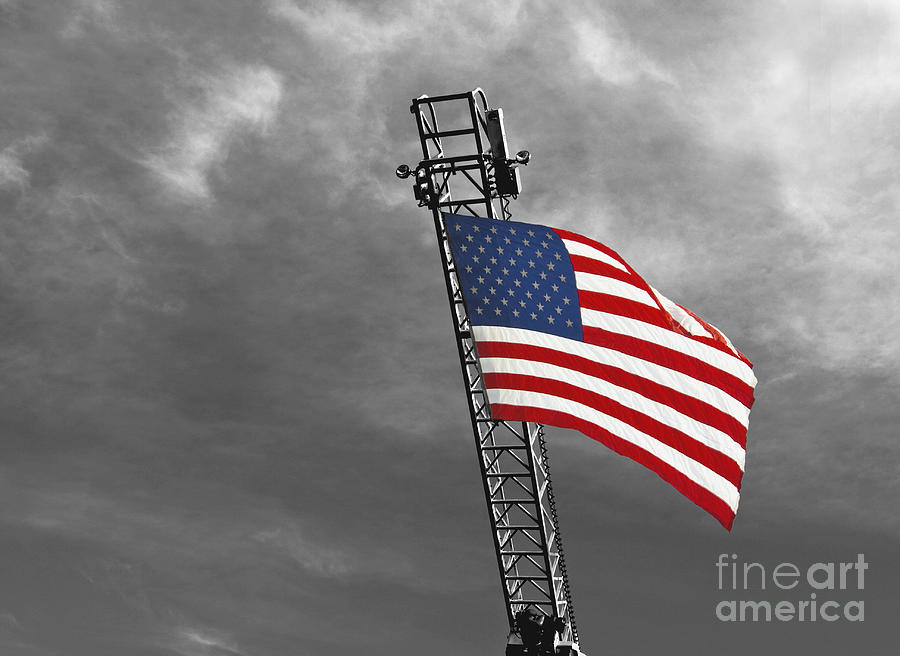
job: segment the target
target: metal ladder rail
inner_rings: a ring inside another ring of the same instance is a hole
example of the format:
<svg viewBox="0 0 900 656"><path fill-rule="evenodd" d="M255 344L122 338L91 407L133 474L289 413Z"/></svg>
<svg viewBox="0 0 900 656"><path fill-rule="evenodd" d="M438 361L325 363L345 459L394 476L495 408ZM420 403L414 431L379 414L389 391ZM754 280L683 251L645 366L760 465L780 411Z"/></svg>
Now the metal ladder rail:
<svg viewBox="0 0 900 656"><path fill-rule="evenodd" d="M483 92L478 89L467 93L414 99L410 109L416 119L424 159L419 166L425 168L437 191L438 201L431 206L467 397L507 613L511 629L516 612L531 603L546 615L567 618L567 627L562 640L577 640L563 556L561 552L542 430L540 424L500 421L492 418L460 285L453 262L442 212L509 219L508 198L499 197L493 184L490 158L485 151L485 113L489 107ZM436 105L466 101L471 127L441 131L438 125ZM452 157L445 154L443 139L472 136L472 154ZM457 202L452 199L451 178L462 173L460 180L474 190ZM503 216L498 217L494 202L496 198Z"/></svg>

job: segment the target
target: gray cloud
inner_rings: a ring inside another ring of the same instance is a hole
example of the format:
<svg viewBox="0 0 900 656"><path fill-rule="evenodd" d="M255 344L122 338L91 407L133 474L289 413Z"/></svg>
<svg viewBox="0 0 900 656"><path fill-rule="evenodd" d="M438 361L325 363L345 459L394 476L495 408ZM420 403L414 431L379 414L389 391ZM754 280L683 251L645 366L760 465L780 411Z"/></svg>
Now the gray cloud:
<svg viewBox="0 0 900 656"><path fill-rule="evenodd" d="M583 3L560 8L543 2L403 5L338 2L198 2L182 6L124 0L38 4L0 1L0 83L5 94L0 127L0 302L4 310L0 412L0 554L8 564L0 590L0 645L12 654L173 654L393 653L415 644L441 655L503 647L502 608L431 223L392 170L419 157L409 99L481 86L506 112L511 145L534 152L514 216L572 229L605 240L662 292L717 325L754 361L760 383L752 419L742 506L731 536L642 468L569 431L550 431L556 486L586 650L658 650L660 634L727 640L738 656L794 641L823 654L888 644L876 609L889 607L896 543L897 425L896 260L897 143L892 131L900 98L898 14L891 3ZM862 631L805 632L808 627L747 627L741 642L709 620L713 558L721 551L775 562L849 557L862 550L872 559L871 618Z"/></svg>

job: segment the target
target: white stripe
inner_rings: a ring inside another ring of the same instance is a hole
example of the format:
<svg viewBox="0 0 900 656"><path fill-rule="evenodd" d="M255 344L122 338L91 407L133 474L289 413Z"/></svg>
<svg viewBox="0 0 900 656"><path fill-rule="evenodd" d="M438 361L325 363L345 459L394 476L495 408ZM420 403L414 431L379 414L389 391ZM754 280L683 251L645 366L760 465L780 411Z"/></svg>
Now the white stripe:
<svg viewBox="0 0 900 656"><path fill-rule="evenodd" d="M713 336L706 328L683 308L666 297L653 287L651 289L667 312L686 330L692 334L712 338Z"/></svg>
<svg viewBox="0 0 900 656"><path fill-rule="evenodd" d="M744 427L748 426L749 409L740 402L719 388L675 370L614 350L536 331L514 328L475 325L471 328L477 341L503 342L538 346L582 357L594 362L617 367L627 372L668 387L676 391L689 395L714 407L734 418Z"/></svg>
<svg viewBox="0 0 900 656"><path fill-rule="evenodd" d="M527 360L508 358L487 357L479 359L484 373L519 374L564 382L614 400L629 408L661 422L692 437L698 441L734 460L743 471L745 460L745 450L728 435L717 429L681 413L669 406L600 378L555 365Z"/></svg>
<svg viewBox="0 0 900 656"><path fill-rule="evenodd" d="M488 396L491 404L506 404L516 406L534 407L561 412L582 419L607 430L624 440L652 454L722 500L735 512L738 506L739 492L733 484L709 468L623 422L589 407L571 400L536 392L501 389L488 389Z"/></svg>
<svg viewBox="0 0 900 656"><path fill-rule="evenodd" d="M565 239L561 239L570 255L578 255L583 256L606 263L628 273L627 267L617 260L602 251L581 242Z"/></svg>
<svg viewBox="0 0 900 656"><path fill-rule="evenodd" d="M583 308L581 312L583 325L602 329L620 334L639 338L658 345L672 349L715 367L738 378L753 388L757 381L750 367L738 358L678 333L655 326L635 319Z"/></svg>
<svg viewBox="0 0 900 656"><path fill-rule="evenodd" d="M576 287L580 290L590 291L617 296L647 305L659 311L659 307L651 295L645 290L632 284L602 275L578 271L575 271Z"/></svg>

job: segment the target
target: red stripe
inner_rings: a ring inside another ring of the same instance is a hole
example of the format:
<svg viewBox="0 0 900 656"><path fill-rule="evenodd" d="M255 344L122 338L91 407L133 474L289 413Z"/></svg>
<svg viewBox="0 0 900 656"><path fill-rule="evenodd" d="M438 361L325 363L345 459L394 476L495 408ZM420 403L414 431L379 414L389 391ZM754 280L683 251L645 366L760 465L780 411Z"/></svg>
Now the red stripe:
<svg viewBox="0 0 900 656"><path fill-rule="evenodd" d="M523 407L504 404L491 404L493 418L511 421L528 421L577 430L598 441L620 454L631 459L652 470L694 503L714 516L727 530L731 530L735 515L727 503L667 463L643 449L590 422L562 412L531 407Z"/></svg>
<svg viewBox="0 0 900 656"><path fill-rule="evenodd" d="M743 472L738 464L728 456L698 441L685 433L603 395L583 389L569 383L528 375L502 373L492 373L483 375L486 388L518 390L538 392L578 402L630 425L641 432L678 451L687 457L705 466L727 480L740 489Z"/></svg>
<svg viewBox="0 0 900 656"><path fill-rule="evenodd" d="M579 289L579 302L582 308L606 312L642 321L668 330L672 329L672 321L668 314L662 312L657 308L618 296L604 293L583 290Z"/></svg>
<svg viewBox="0 0 900 656"><path fill-rule="evenodd" d="M725 351L734 356L738 357L745 363L752 368L752 363L739 351L728 346L727 341L722 333L716 328L694 313L690 310L679 305L682 309L695 319L711 333L715 342L723 347Z"/></svg>
<svg viewBox="0 0 900 656"><path fill-rule="evenodd" d="M727 343L722 340L717 339L714 335L719 334L713 328L712 332L714 336L712 337L708 337L700 335L687 335L695 340L720 351L734 358L742 361L746 364L751 364L741 354L737 354L732 349L728 347ZM709 326L708 329L713 327Z"/></svg>
<svg viewBox="0 0 900 656"><path fill-rule="evenodd" d="M637 319L677 333L692 339L697 339L679 323L659 303L655 295L643 281L635 281L632 275L609 266L592 260L588 260L622 275L605 276L623 281L629 284L634 284L638 282L637 287L650 294L650 300L658 304L652 307L620 296L585 290L578 288L581 307L609 312ZM729 350L729 355L734 355Z"/></svg>
<svg viewBox="0 0 900 656"><path fill-rule="evenodd" d="M692 334L665 310L615 295L583 290L579 289L579 302L582 308L601 311L641 321L676 333L693 341L712 347L730 357L738 359L734 352L727 345L721 337L717 339L713 337L700 336ZM721 335L715 331L714 335Z"/></svg>
<svg viewBox="0 0 900 656"><path fill-rule="evenodd" d="M635 283L632 274L604 262L590 258L586 256L570 254L570 259L574 269L577 272L589 273L617 279L631 284Z"/></svg>
<svg viewBox="0 0 900 656"><path fill-rule="evenodd" d="M584 256L569 254L574 270L596 273L628 282L646 291L658 304L659 309L667 318L667 325L662 326L713 347L750 365L749 361L742 353L733 351L722 338L721 334L713 327L689 310L680 306L690 315L696 319L715 336L713 339L695 336L681 326L665 309L659 302L649 285L618 253L601 243L581 235L560 229L553 229L561 238L582 243L597 249L619 262L627 269L627 273L623 272L615 267ZM652 323L659 325L657 321Z"/></svg>
<svg viewBox="0 0 900 656"><path fill-rule="evenodd" d="M562 229L552 229L561 239L579 242L592 247L611 257L625 266L630 270L630 268L621 256L613 250L604 244L579 234Z"/></svg>
<svg viewBox="0 0 900 656"><path fill-rule="evenodd" d="M750 409L753 402L753 388L736 377L702 361L672 349L634 337L611 332L595 327L583 326L583 338L586 343L616 350L678 371L719 388Z"/></svg>
<svg viewBox="0 0 900 656"><path fill-rule="evenodd" d="M665 313L665 310L650 287L638 273L617 253L608 247L601 243L583 236L563 230L557 230L556 231L562 238L580 242L593 247L601 251L622 264L627 270L631 277L630 283L646 291L657 304L660 310ZM570 253L570 260L574 257Z"/></svg>
<svg viewBox="0 0 900 656"><path fill-rule="evenodd" d="M610 365L598 363L586 358L544 347L502 342L478 342L477 346L479 357L511 358L545 363L563 367L604 380L676 409L683 414L720 431L729 436L742 447L746 447L746 428L736 419L713 405L659 383Z"/></svg>

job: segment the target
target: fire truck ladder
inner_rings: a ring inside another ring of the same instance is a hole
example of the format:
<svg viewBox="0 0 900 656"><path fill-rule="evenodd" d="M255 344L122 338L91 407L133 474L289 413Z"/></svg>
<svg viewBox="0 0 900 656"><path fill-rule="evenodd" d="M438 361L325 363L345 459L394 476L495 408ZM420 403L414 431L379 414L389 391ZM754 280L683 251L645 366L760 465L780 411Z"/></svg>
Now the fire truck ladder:
<svg viewBox="0 0 900 656"><path fill-rule="evenodd" d="M509 202L520 190L518 165L527 164L530 154L522 150L513 158L508 157L501 109L491 110L481 88L469 92L432 97L422 96L413 100L410 109L416 120L423 158L414 170L403 164L395 171L400 178L414 178L414 194L420 205L432 211L465 386L482 479L511 634L515 627L515 614L532 605L548 618L563 618L566 624L557 653L578 654L578 636L550 475L544 429L540 424L498 420L492 418L475 344L449 244L443 213L472 215L501 220L510 220ZM452 128L438 126L438 108L444 121L450 115Z"/></svg>

